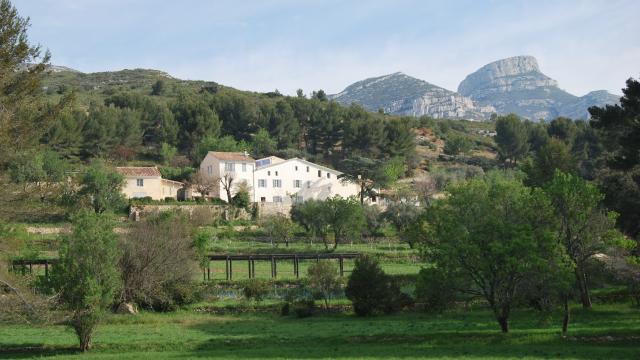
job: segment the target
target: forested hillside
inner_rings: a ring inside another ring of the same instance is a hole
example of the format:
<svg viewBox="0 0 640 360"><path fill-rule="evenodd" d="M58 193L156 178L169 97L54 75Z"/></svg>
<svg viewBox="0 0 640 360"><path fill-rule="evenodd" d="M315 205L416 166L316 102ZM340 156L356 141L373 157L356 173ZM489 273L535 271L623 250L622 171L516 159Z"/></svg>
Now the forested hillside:
<svg viewBox="0 0 640 360"><path fill-rule="evenodd" d="M345 157L358 155L382 160L401 159L407 170L413 166L414 132L415 123L413 119L370 113L356 106L346 108L328 100L323 91L318 91L306 96L300 90L295 97L284 96L277 92L259 93L240 91L211 82L179 80L159 71L138 69L88 74L73 72L51 72L42 83L48 98L55 100L69 95L74 101L56 121L42 140L68 159L85 161L95 157L112 159L118 162L152 161L178 165L197 164L208 150L232 151L248 150L256 157L274 154L303 157L337 167Z"/></svg>

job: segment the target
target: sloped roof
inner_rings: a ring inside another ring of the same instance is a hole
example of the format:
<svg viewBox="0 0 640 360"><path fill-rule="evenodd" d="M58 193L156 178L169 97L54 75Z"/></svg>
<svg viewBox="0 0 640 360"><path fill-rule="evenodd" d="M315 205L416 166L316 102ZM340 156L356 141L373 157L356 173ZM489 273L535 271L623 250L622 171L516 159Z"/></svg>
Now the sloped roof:
<svg viewBox="0 0 640 360"><path fill-rule="evenodd" d="M242 152L217 152L209 151L208 154L209 154L220 160L236 161L251 162L256 161L251 157Z"/></svg>
<svg viewBox="0 0 640 360"><path fill-rule="evenodd" d="M339 175L343 174L343 172L334 169L305 160L300 158L294 157L280 162L274 163L256 168L256 171L260 171L264 169L270 168L292 162L297 161L304 164L315 167L319 169Z"/></svg>
<svg viewBox="0 0 640 360"><path fill-rule="evenodd" d="M117 167L116 170L119 173L125 176L136 177L134 176L147 177L161 177L161 174L158 168L154 166L155 167Z"/></svg>

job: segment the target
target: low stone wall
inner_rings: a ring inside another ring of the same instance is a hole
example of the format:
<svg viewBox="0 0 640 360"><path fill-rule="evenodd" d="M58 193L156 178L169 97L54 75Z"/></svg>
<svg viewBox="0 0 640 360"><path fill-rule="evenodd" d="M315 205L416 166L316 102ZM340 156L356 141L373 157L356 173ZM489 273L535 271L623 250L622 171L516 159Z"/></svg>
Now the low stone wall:
<svg viewBox="0 0 640 360"><path fill-rule="evenodd" d="M200 213L208 212L205 214L215 219L216 218L228 220L239 219L250 219L251 215L244 210L239 210L227 205L216 205L200 204L184 205L174 204L160 205L149 204L147 205L136 205L130 207L129 216L130 219L136 221L143 217L156 214L167 211L172 211L177 210L185 213L191 218L204 215Z"/></svg>
<svg viewBox="0 0 640 360"><path fill-rule="evenodd" d="M292 204L274 203L258 203L259 209L259 217L269 216L274 215L283 215L289 217L291 208L292 208Z"/></svg>

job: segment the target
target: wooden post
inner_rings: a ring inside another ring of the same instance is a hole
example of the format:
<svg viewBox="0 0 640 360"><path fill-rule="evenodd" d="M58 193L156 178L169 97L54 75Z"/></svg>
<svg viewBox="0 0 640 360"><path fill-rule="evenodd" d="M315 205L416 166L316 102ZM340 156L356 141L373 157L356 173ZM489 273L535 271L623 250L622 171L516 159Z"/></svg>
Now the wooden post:
<svg viewBox="0 0 640 360"><path fill-rule="evenodd" d="M298 260L299 260L297 255L295 255L294 258L294 273L297 279L298 277L299 279L299 264Z"/></svg>
<svg viewBox="0 0 640 360"><path fill-rule="evenodd" d="M207 265L207 280L211 280L211 276L210 275L211 273L210 260Z"/></svg>
<svg viewBox="0 0 640 360"><path fill-rule="evenodd" d="M341 255L339 258L339 264L340 276L343 277L344 275L344 265L343 258Z"/></svg>
<svg viewBox="0 0 640 360"><path fill-rule="evenodd" d="M228 281L230 280L229 275L229 259L227 259L229 258L225 259L225 270L226 280Z"/></svg>
<svg viewBox="0 0 640 360"><path fill-rule="evenodd" d="M251 261L251 257L249 257L248 262L248 278L251 279L252 277L252 270Z"/></svg>
<svg viewBox="0 0 640 360"><path fill-rule="evenodd" d="M45 279L48 279L49 275L48 266L48 261L49 260L45 261Z"/></svg>
<svg viewBox="0 0 640 360"><path fill-rule="evenodd" d="M253 278L255 278L255 260L253 259L250 260L251 266L251 273Z"/></svg>
<svg viewBox="0 0 640 360"><path fill-rule="evenodd" d="M232 260L229 256L229 280L232 281L233 279L233 273Z"/></svg>
<svg viewBox="0 0 640 360"><path fill-rule="evenodd" d="M271 277L274 278L275 276L275 268L274 263L275 265L275 260L274 256L271 256Z"/></svg>

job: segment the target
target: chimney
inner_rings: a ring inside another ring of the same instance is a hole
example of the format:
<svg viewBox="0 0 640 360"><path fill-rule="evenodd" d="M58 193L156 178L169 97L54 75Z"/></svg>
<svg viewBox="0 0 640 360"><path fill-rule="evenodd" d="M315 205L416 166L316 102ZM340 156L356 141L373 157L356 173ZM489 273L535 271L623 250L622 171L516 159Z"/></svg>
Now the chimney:
<svg viewBox="0 0 640 360"><path fill-rule="evenodd" d="M245 149L244 152L243 151L245 157L248 157L249 155L249 154Z"/></svg>

